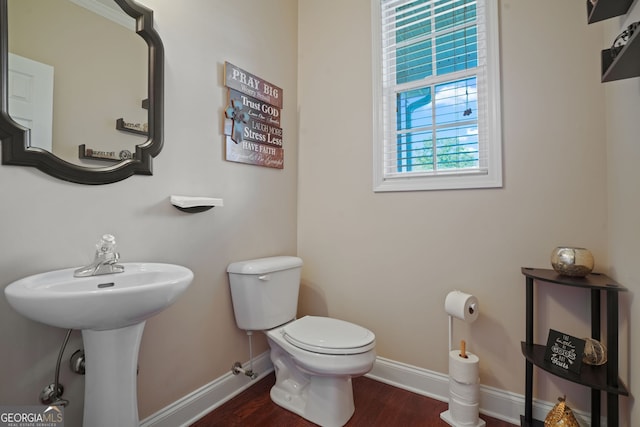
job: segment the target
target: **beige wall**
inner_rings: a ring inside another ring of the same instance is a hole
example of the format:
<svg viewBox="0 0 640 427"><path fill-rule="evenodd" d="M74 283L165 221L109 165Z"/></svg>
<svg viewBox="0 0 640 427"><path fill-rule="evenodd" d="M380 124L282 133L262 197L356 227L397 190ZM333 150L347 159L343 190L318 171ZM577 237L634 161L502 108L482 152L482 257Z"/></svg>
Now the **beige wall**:
<svg viewBox="0 0 640 427"><path fill-rule="evenodd" d="M140 350L138 390L141 419L230 371L233 362L248 360L248 343L245 335L235 327L225 267L232 261L273 254L296 254L297 142L296 86L297 60L297 2L293 0L252 1L192 0L186 3L169 0L143 0L143 4L155 10L156 25L165 46L165 141L163 150L154 161L154 176L135 176L118 183L101 186L84 186L53 179L33 168L0 165L0 217L2 221L0 245L0 288L19 278L39 272L84 264L92 259L96 239L106 231L115 234L123 261L156 261L183 264L195 272L194 283L175 305L147 322ZM222 69L226 60L283 88L284 103L282 123L284 131L285 169L277 170L223 161L223 113L227 102ZM42 388L52 382L57 354L65 331L29 321L11 309L4 298L0 298L0 400L1 404L36 404ZM68 372L68 357L83 344L75 331L62 368L62 381L71 404L66 410L68 425L80 426L84 378ZM170 194L202 195L223 198L226 206L197 214L184 214L168 204ZM256 355L266 349L264 340L258 335L254 343Z"/></svg>
<svg viewBox="0 0 640 427"><path fill-rule="evenodd" d="M599 75L602 28L586 25L584 1L536 1L506 0L500 1L504 170L505 184L503 189L418 192L376 194L372 192L372 100L370 17L370 0L299 0L299 123L300 131L298 253L305 261L301 312L327 314L362 324L376 332L379 356L440 372L447 373L447 317L443 309L445 295L456 288L477 295L482 313L471 327L455 322L455 340L467 338L470 350L480 356L482 384L524 394L524 363L519 344L525 334L525 288L520 266L550 268L550 251L557 245L582 245L593 250L598 271L608 268L605 150L604 91ZM588 293L543 284L538 295L539 322L536 331L537 342L545 342L550 326L578 336L588 335ZM537 371L535 396L551 402L565 392L576 407L589 410L589 394L586 389Z"/></svg>

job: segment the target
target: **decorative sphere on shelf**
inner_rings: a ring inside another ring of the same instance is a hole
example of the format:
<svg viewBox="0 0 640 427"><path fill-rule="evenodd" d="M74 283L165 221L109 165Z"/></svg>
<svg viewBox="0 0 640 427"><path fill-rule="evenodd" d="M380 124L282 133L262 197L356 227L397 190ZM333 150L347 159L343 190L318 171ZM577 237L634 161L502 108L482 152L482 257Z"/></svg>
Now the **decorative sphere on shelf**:
<svg viewBox="0 0 640 427"><path fill-rule="evenodd" d="M589 274L593 270L594 264L594 259L592 254L588 249L572 247L556 247L551 254L551 263L554 270L560 274L575 277L583 277Z"/></svg>
<svg viewBox="0 0 640 427"><path fill-rule="evenodd" d="M600 342L592 338L584 338L585 342L585 345L583 358L583 362L590 365L604 365L607 361L607 350L605 346Z"/></svg>

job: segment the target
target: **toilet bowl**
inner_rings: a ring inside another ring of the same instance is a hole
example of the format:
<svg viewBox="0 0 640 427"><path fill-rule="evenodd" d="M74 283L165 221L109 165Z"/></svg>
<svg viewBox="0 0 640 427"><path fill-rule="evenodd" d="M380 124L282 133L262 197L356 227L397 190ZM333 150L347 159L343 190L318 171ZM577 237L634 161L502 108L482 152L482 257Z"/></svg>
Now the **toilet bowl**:
<svg viewBox="0 0 640 427"><path fill-rule="evenodd" d="M271 358L276 374L276 383L271 389L271 399L277 404L321 426L344 426L354 413L352 378L363 375L370 371L376 358L375 348L375 337L371 331L351 323L326 317L307 316L266 332L271 350Z"/></svg>
<svg viewBox="0 0 640 427"><path fill-rule="evenodd" d="M351 378L363 375L371 370L375 361L375 338L372 332L353 324L332 318L307 316L266 332L271 351L271 358L276 374L276 384L271 388L270 396L275 403L321 426L343 426L355 412Z"/></svg>
<svg viewBox="0 0 640 427"><path fill-rule="evenodd" d="M296 257L281 256L231 263L228 268L234 312L238 327L248 331L262 331L266 334L270 348L270 356L275 369L276 381L270 392L272 400L280 406L324 427L340 427L347 423L355 411L351 378L365 374L371 370L376 358L374 333L363 327L341 320L326 317L308 316L296 319L297 304L302 260Z"/></svg>

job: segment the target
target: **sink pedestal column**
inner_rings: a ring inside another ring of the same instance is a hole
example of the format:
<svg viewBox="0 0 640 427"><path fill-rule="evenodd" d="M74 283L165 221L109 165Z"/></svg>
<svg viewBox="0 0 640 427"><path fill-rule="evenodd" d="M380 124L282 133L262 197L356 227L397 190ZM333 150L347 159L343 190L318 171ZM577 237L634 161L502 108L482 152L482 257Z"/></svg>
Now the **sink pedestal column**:
<svg viewBox="0 0 640 427"><path fill-rule="evenodd" d="M137 403L137 367L138 353L145 322L118 329L98 331L92 330L82 330L85 355L85 393L83 423L83 427L135 427L139 426Z"/></svg>

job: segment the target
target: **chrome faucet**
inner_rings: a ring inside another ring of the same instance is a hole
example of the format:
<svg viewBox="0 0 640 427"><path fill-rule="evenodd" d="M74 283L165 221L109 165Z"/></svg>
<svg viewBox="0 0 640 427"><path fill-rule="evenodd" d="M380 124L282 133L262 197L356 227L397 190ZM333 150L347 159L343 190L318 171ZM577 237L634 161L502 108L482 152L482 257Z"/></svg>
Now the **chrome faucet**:
<svg viewBox="0 0 640 427"><path fill-rule="evenodd" d="M94 261L90 264L79 268L74 271L74 277L86 277L107 274L119 273L124 272L124 266L117 263L119 259L119 254L116 250L115 236L106 233L96 245L96 251Z"/></svg>

